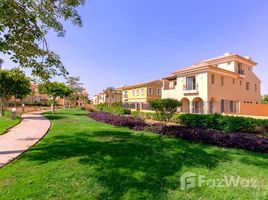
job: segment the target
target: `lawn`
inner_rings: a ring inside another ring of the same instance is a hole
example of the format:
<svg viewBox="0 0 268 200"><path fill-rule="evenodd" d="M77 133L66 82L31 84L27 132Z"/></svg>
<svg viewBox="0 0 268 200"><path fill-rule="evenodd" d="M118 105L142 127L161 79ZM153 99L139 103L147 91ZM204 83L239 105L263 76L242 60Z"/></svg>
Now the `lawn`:
<svg viewBox="0 0 268 200"><path fill-rule="evenodd" d="M134 199L241 199L268 199L268 155L241 150L220 148L167 137L144 132L137 132L124 128L119 128L97 122L87 117L85 111L72 110L60 111L54 116L46 114L53 124L50 132L41 142L15 161L0 170L0 194L1 200L6 199ZM257 179L259 188L245 188L241 187L231 188L213 188L204 186L186 190L180 190L180 176L186 172L190 172L201 175L205 175L207 179L222 178L223 174Z"/></svg>
<svg viewBox="0 0 268 200"><path fill-rule="evenodd" d="M6 132L6 130L14 126L20 122L20 117L16 117L18 118L15 120L11 120L11 115L10 117L11 113L10 112L6 112L5 115L6 116L0 117L0 135Z"/></svg>

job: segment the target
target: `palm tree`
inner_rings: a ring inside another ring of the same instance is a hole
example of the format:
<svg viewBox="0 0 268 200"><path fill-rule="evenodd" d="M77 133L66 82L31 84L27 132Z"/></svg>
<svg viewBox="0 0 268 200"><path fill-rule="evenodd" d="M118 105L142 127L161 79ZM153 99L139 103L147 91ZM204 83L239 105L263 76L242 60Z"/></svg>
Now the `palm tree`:
<svg viewBox="0 0 268 200"><path fill-rule="evenodd" d="M111 107L112 102L111 99L111 93L115 92L116 90L114 87L110 86L111 87L107 87L107 88L103 90L104 94L109 98L109 106Z"/></svg>

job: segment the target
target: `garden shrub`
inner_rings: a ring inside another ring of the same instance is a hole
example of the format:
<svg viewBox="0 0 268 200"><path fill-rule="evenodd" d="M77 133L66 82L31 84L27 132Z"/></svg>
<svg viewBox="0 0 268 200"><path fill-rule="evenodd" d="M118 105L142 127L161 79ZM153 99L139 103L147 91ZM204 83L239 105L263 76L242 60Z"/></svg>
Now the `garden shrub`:
<svg viewBox="0 0 268 200"><path fill-rule="evenodd" d="M129 109L122 109L122 114L125 115L131 115L131 110Z"/></svg>
<svg viewBox="0 0 268 200"><path fill-rule="evenodd" d="M131 114L131 110L129 109L124 108L117 104L108 105L107 103L103 103L105 104L101 104L97 106L98 110L102 112L106 112L113 113L119 115L129 115Z"/></svg>
<svg viewBox="0 0 268 200"><path fill-rule="evenodd" d="M133 117L131 116L116 115L111 113L99 112L91 112L93 113L89 113L89 117L90 117L98 121L99 121L113 125L118 126L124 126L130 128L138 127L142 127L147 125L142 119Z"/></svg>
<svg viewBox="0 0 268 200"><path fill-rule="evenodd" d="M187 126L196 127L202 127L214 129L221 130L228 132L245 132L262 133L268 130L268 120L262 120L250 118L242 117L229 116L225 116L218 114L201 115L199 114L182 114L178 116L177 120L182 124Z"/></svg>
<svg viewBox="0 0 268 200"><path fill-rule="evenodd" d="M134 130L142 131L146 131L168 136L180 138L203 143L207 144L211 144L223 147L232 148L237 148L260 152L268 153L268 137L261 137L255 134L244 133L240 132L224 132L219 130L209 129L197 127L189 127L176 125L176 126L163 126L162 124L158 124L150 125L145 123L142 119L131 116L122 116L116 115L109 113L97 112L89 113L89 117L102 122L117 126L122 126L127 127ZM199 122L212 126L212 122L220 123L222 119L227 120L220 115L216 115L203 117L202 115L196 116L195 114L194 116L184 115L182 119L186 119L191 122L193 118L199 120ZM240 123L239 127L243 125L243 124L247 122L240 122L239 119L241 118L236 118L235 121ZM262 121L261 124L267 125L267 121ZM227 128L234 123L233 122L226 126ZM246 118L247 120L251 120L250 118Z"/></svg>

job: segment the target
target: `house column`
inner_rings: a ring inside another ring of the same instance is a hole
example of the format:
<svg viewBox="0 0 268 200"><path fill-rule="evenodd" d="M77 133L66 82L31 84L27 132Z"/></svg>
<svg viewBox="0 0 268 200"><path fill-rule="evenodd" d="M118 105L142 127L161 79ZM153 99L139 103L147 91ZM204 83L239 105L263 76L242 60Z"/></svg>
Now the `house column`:
<svg viewBox="0 0 268 200"><path fill-rule="evenodd" d="M205 114L209 114L209 102L207 101L205 102L204 103L203 107L204 113Z"/></svg>
<svg viewBox="0 0 268 200"><path fill-rule="evenodd" d="M189 109L190 113L194 113L194 108L193 110L194 102L192 101L191 100L189 104L190 108Z"/></svg>

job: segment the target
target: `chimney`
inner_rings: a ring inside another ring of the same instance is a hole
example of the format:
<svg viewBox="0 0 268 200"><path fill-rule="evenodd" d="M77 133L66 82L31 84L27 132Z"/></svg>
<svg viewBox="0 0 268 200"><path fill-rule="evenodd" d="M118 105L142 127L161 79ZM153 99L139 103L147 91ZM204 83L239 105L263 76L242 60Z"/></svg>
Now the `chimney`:
<svg viewBox="0 0 268 200"><path fill-rule="evenodd" d="M249 59L247 60L252 60L251 56L245 56L244 58Z"/></svg>
<svg viewBox="0 0 268 200"><path fill-rule="evenodd" d="M223 54L225 55L223 56L227 56L232 54L228 52L227 52Z"/></svg>

